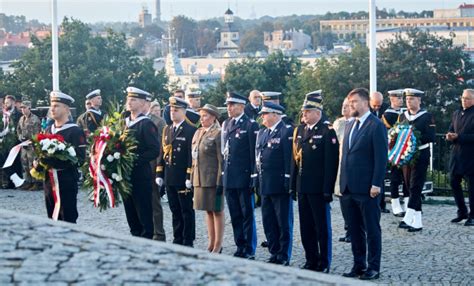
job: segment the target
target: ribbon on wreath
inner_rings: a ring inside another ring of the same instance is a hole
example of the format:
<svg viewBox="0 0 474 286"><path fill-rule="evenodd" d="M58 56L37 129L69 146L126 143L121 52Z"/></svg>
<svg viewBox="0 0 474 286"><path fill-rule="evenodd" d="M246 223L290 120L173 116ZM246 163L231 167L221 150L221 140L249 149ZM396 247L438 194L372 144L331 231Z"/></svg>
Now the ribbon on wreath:
<svg viewBox="0 0 474 286"><path fill-rule="evenodd" d="M56 221L58 220L60 210L61 206L61 202L59 184L57 170L53 168L52 168L48 170L49 179L51 184L54 202L54 207L52 215L52 219Z"/></svg>
<svg viewBox="0 0 474 286"><path fill-rule="evenodd" d="M400 131L398 135L394 146L390 151L388 155L388 160L394 165L398 165L401 159L401 157L405 152L408 147L408 144L411 139L412 135L413 132L411 127L407 128L402 128Z"/></svg>
<svg viewBox="0 0 474 286"><path fill-rule="evenodd" d="M113 192L111 181L103 171L101 168L102 159L107 145L107 141L111 138L109 134L110 130L107 126L103 126L99 136L94 145L93 153L90 159L89 170L91 173L93 179L94 191L94 206L97 207L100 201L100 190L104 189L109 199L109 204L111 208L115 207L115 198Z"/></svg>

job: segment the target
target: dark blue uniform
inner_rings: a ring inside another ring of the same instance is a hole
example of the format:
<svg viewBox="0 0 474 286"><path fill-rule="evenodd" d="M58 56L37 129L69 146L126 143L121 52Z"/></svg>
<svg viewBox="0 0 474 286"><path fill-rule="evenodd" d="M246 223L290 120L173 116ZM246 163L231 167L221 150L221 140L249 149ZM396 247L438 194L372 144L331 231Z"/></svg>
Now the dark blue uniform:
<svg viewBox="0 0 474 286"><path fill-rule="evenodd" d="M291 257L293 218L292 200L290 197L290 174L292 158L292 138L293 128L285 125L283 121L280 121L273 131L267 128L261 129L258 134L256 145L256 169L258 176L259 186L262 197L262 217L264 229L271 257L269 262L280 264L288 264Z"/></svg>
<svg viewBox="0 0 474 286"><path fill-rule="evenodd" d="M137 141L137 148L134 152L138 155L134 165L131 176L131 183L132 185L131 196L124 198L124 206L129 227L132 235L152 239L153 233L152 198L152 190L153 174L150 165L150 161L155 160L158 156L160 152L160 147L157 128L151 120L146 116L142 114L132 121L130 117L126 118L127 128L131 130Z"/></svg>
<svg viewBox="0 0 474 286"><path fill-rule="evenodd" d="M251 188L251 175L255 167L255 149L256 135L258 131L258 124L243 114L236 123L234 118L229 118L224 121L222 136L224 161L223 172L223 184L231 218L234 235L234 240L238 249L234 256L245 257L254 255L256 246L256 228L254 214L254 197Z"/></svg>
<svg viewBox="0 0 474 286"><path fill-rule="evenodd" d="M292 171L292 190L298 191L298 199L300 222L300 230L302 239L302 243L305 250L306 261L305 268L307 269L321 271L329 271L331 260L331 250L332 246L331 241L331 229L330 206L339 164L339 146L336 135L334 130L329 128L321 119L315 126L311 128L306 125L302 125L298 126L293 135L293 154L295 159Z"/></svg>
<svg viewBox="0 0 474 286"><path fill-rule="evenodd" d="M244 113L251 119L256 120L259 115L260 108L259 107L255 108L249 103L245 106L244 111Z"/></svg>
<svg viewBox="0 0 474 286"><path fill-rule="evenodd" d="M199 113L187 107L186 112L186 119L185 119L187 123L196 127L199 127L200 123L200 117ZM167 125L171 125L172 121L170 115L170 105L166 105L164 108L163 113L163 117Z"/></svg>
<svg viewBox="0 0 474 286"><path fill-rule="evenodd" d="M173 234L174 236L173 243L192 247L195 239L195 213L193 207L193 195L192 190L186 189L185 182L190 179L192 160L191 146L196 127L189 125L185 119L175 131L173 125L169 125L164 128L162 138L162 151L158 160L157 172L157 176L164 179L164 183L168 197L170 209L172 213Z"/></svg>

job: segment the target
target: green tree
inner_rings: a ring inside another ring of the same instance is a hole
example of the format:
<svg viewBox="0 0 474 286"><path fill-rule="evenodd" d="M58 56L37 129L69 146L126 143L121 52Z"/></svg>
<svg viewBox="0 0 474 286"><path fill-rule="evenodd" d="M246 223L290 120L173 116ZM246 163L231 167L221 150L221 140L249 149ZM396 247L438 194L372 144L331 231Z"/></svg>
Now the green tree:
<svg viewBox="0 0 474 286"><path fill-rule="evenodd" d="M170 24L174 32L174 36L177 41L177 48L179 52L183 51L185 56L193 56L198 54L197 43L197 23L192 19L185 16L177 16L173 18Z"/></svg>
<svg viewBox="0 0 474 286"><path fill-rule="evenodd" d="M82 112L86 93L94 89L100 88L106 103L110 101L124 101L126 87L133 84L152 93L157 97L164 96L167 92L165 88L167 79L163 72L155 73L151 60L140 60L137 56L137 52L128 47L126 43L125 35L109 31L106 38L92 35L87 25L77 20L70 20L66 18L62 24L62 34L59 43L60 88L64 92L72 96L77 100L75 105ZM51 46L51 39L47 38L43 42L33 37L34 48L28 50L20 60L14 64L15 72L0 78L0 94L11 94L31 99L34 104L39 100L47 100L52 87Z"/></svg>

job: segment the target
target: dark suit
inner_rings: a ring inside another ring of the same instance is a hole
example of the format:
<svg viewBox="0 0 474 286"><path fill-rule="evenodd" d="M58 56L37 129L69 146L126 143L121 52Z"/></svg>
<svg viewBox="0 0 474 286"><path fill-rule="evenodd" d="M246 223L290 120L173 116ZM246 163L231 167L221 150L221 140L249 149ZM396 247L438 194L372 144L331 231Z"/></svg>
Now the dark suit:
<svg viewBox="0 0 474 286"><path fill-rule="evenodd" d="M342 193L342 203L348 213L348 221L351 237L352 251L354 258L354 268L358 270L365 269L368 262L368 270L380 271L381 249L380 209L379 205L380 195L372 199L370 192L372 186L382 187L387 163L387 134L386 129L382 122L373 115L369 115L360 127L357 136L350 138L351 130L356 125L357 119L346 125L342 153L340 180L340 189ZM350 147L349 139L353 141Z"/></svg>
<svg viewBox="0 0 474 286"><path fill-rule="evenodd" d="M244 113L251 119L256 120L259 115L260 107L255 108L249 103L245 106L244 111Z"/></svg>
<svg viewBox="0 0 474 286"><path fill-rule="evenodd" d="M292 238L293 216L292 202L289 191L290 187L290 175L292 156L292 146L291 146L293 130L280 121L273 131L267 128L262 129L258 132L256 147L258 181L262 197L262 218L264 229L272 259L277 259L280 263L289 262L291 255Z"/></svg>
<svg viewBox="0 0 474 286"><path fill-rule="evenodd" d="M389 106L387 103L383 102L380 108L376 111L375 112L372 108L371 111L371 113L377 117L377 118L381 119L386 110L390 107Z"/></svg>
<svg viewBox="0 0 474 286"><path fill-rule="evenodd" d="M463 177L466 179L468 185L470 218L474 218L474 106L473 106L465 110L458 110L453 115L449 131L458 134L458 138L452 142L452 150L450 163L451 185L453 193L458 209L458 216L465 216L469 214L465 204L461 184Z"/></svg>
<svg viewBox="0 0 474 286"><path fill-rule="evenodd" d="M241 118L235 123L233 118L228 118L223 124L222 137L224 161L223 174L223 185L231 219L234 234L234 238L237 248L237 253L245 255L254 255L256 246L256 228L254 214L254 197L251 188L251 175L255 167L255 151L256 135L258 131L258 124L243 114Z"/></svg>
<svg viewBox="0 0 474 286"><path fill-rule="evenodd" d="M164 128L162 136L162 150L157 168L157 176L163 178L164 171L164 183L168 197L170 209L172 213L174 243L188 246L192 246L195 238L195 215L193 207L193 194L191 190L187 190L185 184L186 180L190 180L192 161L191 145L196 128L188 123L184 120L175 132L173 125L169 125Z"/></svg>
<svg viewBox="0 0 474 286"><path fill-rule="evenodd" d="M309 269L322 271L326 269L329 270L331 262L331 232L330 201L332 200L339 162L339 146L335 131L331 129L321 120L311 130L308 126L303 124L297 127L293 139L293 149L295 160L292 169L292 190L298 191L298 199L300 223L300 229L303 246L305 250L306 264Z"/></svg>

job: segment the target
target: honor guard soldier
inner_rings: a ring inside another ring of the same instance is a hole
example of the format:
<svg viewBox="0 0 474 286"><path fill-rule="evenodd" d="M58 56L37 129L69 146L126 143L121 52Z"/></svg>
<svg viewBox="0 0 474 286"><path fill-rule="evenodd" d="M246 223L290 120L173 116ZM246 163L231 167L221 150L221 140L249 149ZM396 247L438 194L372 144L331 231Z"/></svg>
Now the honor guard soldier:
<svg viewBox="0 0 474 286"><path fill-rule="evenodd" d="M404 180L407 185L410 195L406 213L399 227L407 229L410 233L422 230L422 192L426 179L427 171L430 160L430 143L435 142L435 124L432 114L421 108L421 97L425 92L410 88L404 89L404 95L406 98L407 111L401 114L399 122L403 124L409 124L420 133L420 138L421 144L418 148L419 152L418 158L413 166L403 166L403 170Z"/></svg>
<svg viewBox="0 0 474 286"><path fill-rule="evenodd" d="M251 189L252 185L251 176L255 167L255 149L256 135L258 131L258 124L243 113L246 102L246 98L234 92L228 92L226 102L229 118L224 121L222 131L222 137L224 162L223 173L223 185L231 219L235 242L237 249L233 256L250 259L254 259L256 244L256 229L254 213L254 197Z"/></svg>
<svg viewBox="0 0 474 286"><path fill-rule="evenodd" d="M59 212L57 219L68 222L75 223L78 217L77 204L78 183L79 177L78 167L85 161L86 141L84 132L78 125L69 120L70 106L74 103L74 99L69 95L56 91L50 92L50 115L55 122L45 130L45 134L58 134L62 136L65 142L73 146L79 162L75 164L68 162L52 159L42 162L51 167L58 176L51 176L46 178L44 182L45 200L48 217L52 219L56 204L55 195L53 191L53 184L59 188L60 205Z"/></svg>
<svg viewBox="0 0 474 286"><path fill-rule="evenodd" d="M307 94L301 109L303 123L296 128L293 135L293 149L294 163L292 169L292 191L297 191L300 222L300 229L302 241L305 252L306 262L301 268L316 271L329 273L331 262L331 226L330 207L339 165L339 145L335 131L327 126L322 120L322 100L321 89Z"/></svg>
<svg viewBox="0 0 474 286"><path fill-rule="evenodd" d="M41 129L41 123L40 119L36 115L31 112L31 101L22 101L20 108L23 114L19 121L17 129L17 133L18 139L22 142L29 140L36 134L40 133ZM40 189L39 184L30 174L30 170L32 169L35 156L34 150L31 145L27 145L22 147L21 152L21 162L23 167L23 171L25 182L21 187L21 189L26 190L36 190Z"/></svg>
<svg viewBox="0 0 474 286"><path fill-rule="evenodd" d="M281 93L280 92L268 91L263 91L262 93L261 91L262 101L264 102L266 101L274 103L279 105L280 103L280 97ZM294 121L285 114L282 114L281 118L287 127L291 127L294 126Z"/></svg>
<svg viewBox="0 0 474 286"><path fill-rule="evenodd" d="M395 166L391 166L390 169L390 186L391 202L393 215L399 217L403 217L405 214L409 198L408 190L405 185L403 181L403 174L401 169ZM402 113L403 99L403 89L397 89L388 91L390 102L390 107L386 109L381 118L382 121L387 128L387 129L391 129L399 121L399 117ZM399 187L402 183L403 196L403 200L404 204L402 205L400 201L399 194Z"/></svg>
<svg viewBox="0 0 474 286"><path fill-rule="evenodd" d="M292 162L292 141L293 127L287 127L282 121L281 117L284 112L284 108L277 104L270 102L264 102L263 106L260 112L262 118L262 122L265 127L260 130L257 136L256 145L256 170L257 180L262 197L262 218L265 235L268 242L268 246L271 256L268 262L288 266L291 256L293 221L293 201L290 196L290 173Z"/></svg>
<svg viewBox="0 0 474 286"><path fill-rule="evenodd" d="M90 101L90 108L87 108L86 112L82 115L78 119L77 123L84 131L87 135L94 133L100 125L104 115L100 108L102 104L102 100L101 93L100 89L97 89L86 95L86 100Z"/></svg>
<svg viewBox="0 0 474 286"><path fill-rule="evenodd" d="M150 166L150 161L156 160L160 152L160 145L157 128L149 118L143 114L143 107L146 103L147 96L151 95L147 92L134 87L129 87L126 89L127 93L126 109L131 113L126 119L126 128L130 130L137 142L137 147L134 151L138 157L134 163L130 180L132 186L130 195L123 198L127 221L130 228L130 233L134 236L138 236L151 239L153 235L152 196L153 173Z"/></svg>
<svg viewBox="0 0 474 286"><path fill-rule="evenodd" d="M186 119L186 111L188 104L185 100L175 97L170 97L170 117L172 121L172 125L167 125L163 131L162 140L162 149L156 170L157 176L156 183L160 186L165 185L170 209L172 213L173 234L174 236L173 243L192 247L195 239L195 213L193 207L193 196L192 187L190 179L192 164L192 139L196 130L195 126L189 124Z"/></svg>
<svg viewBox="0 0 474 286"><path fill-rule="evenodd" d="M261 107L261 96L259 91L257 90L252 90L249 95L248 100L250 102L246 104L244 111L247 116L251 119L256 120L259 115L259 114Z"/></svg>
<svg viewBox="0 0 474 286"><path fill-rule="evenodd" d="M189 108L189 100L188 103L188 107L186 110L186 114L185 118L188 123L188 124L193 125L196 127L198 127L200 123L200 118L199 113L195 110ZM170 106L169 104L164 107L163 113L163 117L167 125L169 125L173 124L173 123L170 116ZM185 100L185 91L180 89L176 90L173 94L174 95L173 97L179 98ZM201 93L199 92L195 92L191 94L191 98L196 98L195 103L197 100L198 97L199 99L199 105L200 103L200 97Z"/></svg>

